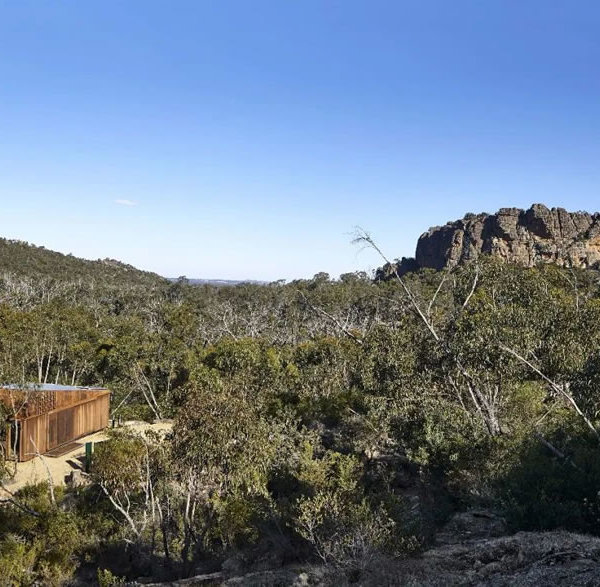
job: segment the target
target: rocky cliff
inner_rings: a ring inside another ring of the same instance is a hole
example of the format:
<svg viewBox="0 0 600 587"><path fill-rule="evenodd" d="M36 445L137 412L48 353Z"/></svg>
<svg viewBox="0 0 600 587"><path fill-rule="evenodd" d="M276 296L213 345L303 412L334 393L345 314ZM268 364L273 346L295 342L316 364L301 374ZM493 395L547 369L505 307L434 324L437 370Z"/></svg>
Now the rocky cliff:
<svg viewBox="0 0 600 587"><path fill-rule="evenodd" d="M469 214L461 220L448 223L444 226L431 228L419 237L415 258L401 260L396 266L400 274L422 268L443 269L473 261L483 254L488 254L506 261L531 267L539 263L552 263L562 266L588 268L600 268L600 213L590 214L586 212L568 212L562 208L548 208L541 204L535 204L527 210L515 208L502 208L495 214ZM384 278L393 272L393 267L387 266L378 270L378 278Z"/></svg>

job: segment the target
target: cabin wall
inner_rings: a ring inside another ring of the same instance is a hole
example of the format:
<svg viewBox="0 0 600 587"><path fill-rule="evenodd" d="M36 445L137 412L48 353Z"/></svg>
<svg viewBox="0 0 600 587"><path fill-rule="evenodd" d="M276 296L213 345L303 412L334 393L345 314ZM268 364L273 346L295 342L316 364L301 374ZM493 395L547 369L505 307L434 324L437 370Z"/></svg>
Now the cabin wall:
<svg viewBox="0 0 600 587"><path fill-rule="evenodd" d="M44 414L56 408L56 392L44 390L15 390L2 388L0 391L0 400L11 412L15 411L17 418L23 419Z"/></svg>
<svg viewBox="0 0 600 587"><path fill-rule="evenodd" d="M40 389L31 389L27 390L0 388L0 402L7 406L11 411L16 411L15 416L20 419L28 418L71 406L75 406L89 400L96 399L100 393L105 393L109 391L91 388L50 390Z"/></svg>
<svg viewBox="0 0 600 587"><path fill-rule="evenodd" d="M91 389L80 389L76 390L67 390L55 392L55 409L60 409L69 406L73 406L98 397L99 391Z"/></svg>
<svg viewBox="0 0 600 587"><path fill-rule="evenodd" d="M23 461L32 459L38 451L42 454L51 450L56 447L86 435L107 428L109 421L110 392L104 392L103 394L79 404L62 409L58 409L46 414L35 416L19 421L21 439L19 454L19 460Z"/></svg>

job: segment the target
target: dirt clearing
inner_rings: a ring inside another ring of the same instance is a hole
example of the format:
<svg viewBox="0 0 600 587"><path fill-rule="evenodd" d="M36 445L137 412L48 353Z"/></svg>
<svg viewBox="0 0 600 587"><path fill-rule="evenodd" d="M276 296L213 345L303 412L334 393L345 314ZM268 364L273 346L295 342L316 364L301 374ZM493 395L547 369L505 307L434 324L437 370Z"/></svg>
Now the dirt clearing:
<svg viewBox="0 0 600 587"><path fill-rule="evenodd" d="M101 442L108 438L105 430L78 439L72 444L76 445L71 451L56 457L47 456L37 457L29 461L16 463L16 471L14 476L7 479L4 484L7 490L14 493L26 485L48 481L48 472L49 470L54 485L65 485L65 478L74 470L82 470L84 466L85 446L86 442ZM148 431L167 432L172 429L172 421L165 420L152 424L140 421L127 421L118 429L123 430L129 430L142 434ZM9 470L13 470L14 465L9 464ZM0 497L4 492L0 487Z"/></svg>

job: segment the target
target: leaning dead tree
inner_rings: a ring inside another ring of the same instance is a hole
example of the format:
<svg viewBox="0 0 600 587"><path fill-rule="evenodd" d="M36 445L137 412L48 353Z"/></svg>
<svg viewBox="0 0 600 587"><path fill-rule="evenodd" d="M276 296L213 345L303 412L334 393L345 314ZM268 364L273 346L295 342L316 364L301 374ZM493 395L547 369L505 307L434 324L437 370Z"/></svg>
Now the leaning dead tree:
<svg viewBox="0 0 600 587"><path fill-rule="evenodd" d="M416 297L399 273L397 267L383 252L369 233L358 227L352 244L357 244L374 250L392 270L392 275L408 299L411 308L423 324L434 341L440 345L452 361L461 378L475 412L482 421L491 436L501 435L501 428L498 415L499 390L497 385L479 380L471 374L461 361L449 348L447 343L439 334L431 316L432 307L447 278L446 272L426 310L423 310ZM476 269L474 279L470 291L462 305L462 310L466 308L477 287L480 272ZM457 381L450 382L456 389Z"/></svg>
<svg viewBox="0 0 600 587"><path fill-rule="evenodd" d="M501 433L497 410L500 397L499 385L475 377L469 373L459 358L452 353L447 344L438 333L431 317L433 305L447 278L448 273L444 274L425 312L421 307L415 296L398 272L397 266L388 259L368 232L358 228L354 242L375 250L384 261L392 270L392 275L399 284L406 295L415 314L419 317L434 340L441 344L451 358L467 389L467 395L477 414L485 424L490 434L496 435ZM600 432L579 405L570 390L568 383L558 383L547 376L525 355L499 342L497 347L504 353L511 356L532 371L549 386L556 395L563 398L573 409L600 443ZM476 265L472 284L466 297L461 306L461 311L467 307L476 290L479 280L479 269ZM537 432L535 436L553 451L557 455L562 454ZM450 375L449 381L463 404L458 384ZM577 309L579 312L579 295L575 281L574 285Z"/></svg>

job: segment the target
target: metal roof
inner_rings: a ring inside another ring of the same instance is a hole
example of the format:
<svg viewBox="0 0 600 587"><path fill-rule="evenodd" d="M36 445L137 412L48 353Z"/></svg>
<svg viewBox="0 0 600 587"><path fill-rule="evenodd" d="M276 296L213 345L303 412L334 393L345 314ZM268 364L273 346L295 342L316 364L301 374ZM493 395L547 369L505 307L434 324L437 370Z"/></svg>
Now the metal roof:
<svg viewBox="0 0 600 587"><path fill-rule="evenodd" d="M65 391L88 390L95 391L106 390L106 388L101 387L79 386L75 386L55 384L46 384L26 383L24 384L14 384L0 385L0 389L35 391Z"/></svg>

